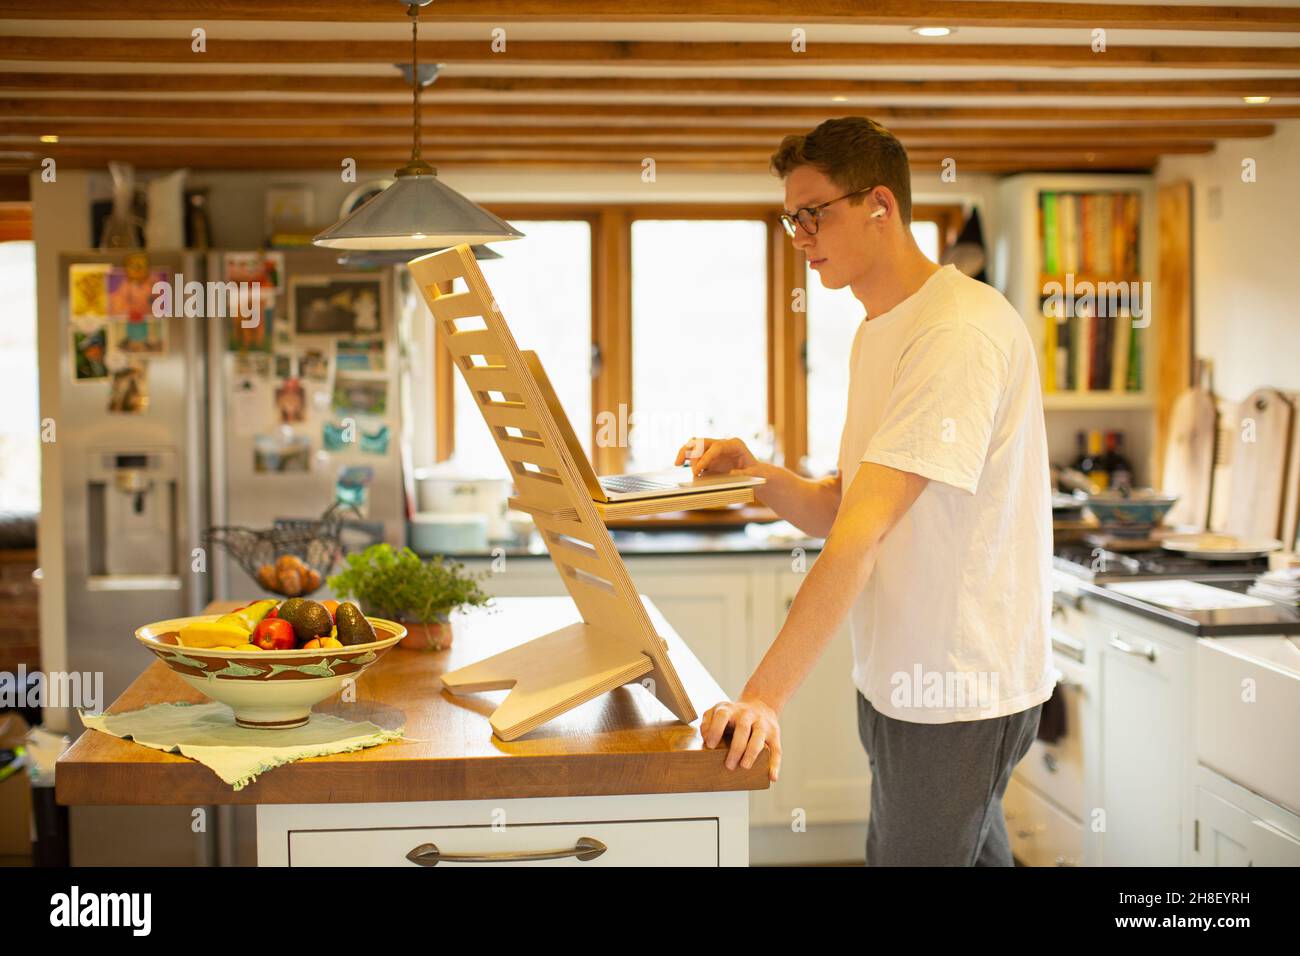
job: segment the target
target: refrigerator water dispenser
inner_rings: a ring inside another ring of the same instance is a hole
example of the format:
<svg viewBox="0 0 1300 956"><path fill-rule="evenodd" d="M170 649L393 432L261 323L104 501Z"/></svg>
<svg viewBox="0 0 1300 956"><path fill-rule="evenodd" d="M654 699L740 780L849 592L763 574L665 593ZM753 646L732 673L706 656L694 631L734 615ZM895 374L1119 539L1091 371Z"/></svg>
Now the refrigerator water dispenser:
<svg viewBox="0 0 1300 956"><path fill-rule="evenodd" d="M170 576L178 574L176 546L177 512L177 488L176 455L170 448L119 452L93 452L88 463L89 574L98 577L131 576Z"/></svg>

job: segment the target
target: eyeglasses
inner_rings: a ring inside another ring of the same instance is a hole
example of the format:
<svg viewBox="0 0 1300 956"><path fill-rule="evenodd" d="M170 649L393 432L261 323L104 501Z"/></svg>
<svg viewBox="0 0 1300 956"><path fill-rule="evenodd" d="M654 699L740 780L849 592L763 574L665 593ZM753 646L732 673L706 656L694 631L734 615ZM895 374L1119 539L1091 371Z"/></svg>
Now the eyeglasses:
<svg viewBox="0 0 1300 956"><path fill-rule="evenodd" d="M800 208L792 215L782 212L779 217L789 237L794 238L796 234L796 222L802 227L808 235L815 235L818 230L818 222L822 215L822 210L832 204L841 200L867 192L877 187L873 185L836 198L814 206Z"/></svg>

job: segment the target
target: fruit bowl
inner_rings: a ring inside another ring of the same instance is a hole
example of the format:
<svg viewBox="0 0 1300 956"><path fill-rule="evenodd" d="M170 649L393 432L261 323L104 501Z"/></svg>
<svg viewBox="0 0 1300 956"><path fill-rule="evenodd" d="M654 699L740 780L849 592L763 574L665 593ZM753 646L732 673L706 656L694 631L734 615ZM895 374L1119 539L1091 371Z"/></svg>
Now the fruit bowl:
<svg viewBox="0 0 1300 956"><path fill-rule="evenodd" d="M314 705L338 692L345 679L357 677L407 634L401 624L380 618L367 617L379 640L337 648L276 650L238 650L222 647L194 647L177 643L178 631L188 623L217 621L222 615L213 614L167 620L145 625L135 631L137 640L194 688L210 698L232 707L237 725L257 729L287 729L308 723Z"/></svg>

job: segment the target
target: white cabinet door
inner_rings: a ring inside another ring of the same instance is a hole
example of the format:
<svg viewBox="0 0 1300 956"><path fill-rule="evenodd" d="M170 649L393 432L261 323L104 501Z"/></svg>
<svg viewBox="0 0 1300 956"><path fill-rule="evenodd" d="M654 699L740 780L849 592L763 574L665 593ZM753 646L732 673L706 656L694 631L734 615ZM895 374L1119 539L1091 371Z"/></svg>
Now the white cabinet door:
<svg viewBox="0 0 1300 956"><path fill-rule="evenodd" d="M807 678L787 706L780 720L783 750L781 777L770 789L751 794L751 825L791 825L793 820L806 820L808 826L864 822L867 818L870 786L869 764L858 735L855 689L852 680L852 646L847 622L842 625ZM782 569L756 575L756 603L765 602L770 614L766 629L759 625L752 631L750 645L751 669L757 666L781 627L794 597L807 575Z"/></svg>
<svg viewBox="0 0 1300 956"><path fill-rule="evenodd" d="M1187 655L1174 639L1158 639L1154 628L1131 616L1105 613L1088 621L1090 643L1100 655L1102 697L1100 809L1105 812L1099 864L1109 866L1142 865L1170 866L1180 864L1184 792L1188 784L1187 762L1189 725Z"/></svg>
<svg viewBox="0 0 1300 956"><path fill-rule="evenodd" d="M629 571L638 590L649 598L731 700L738 695L749 673L745 668L746 639L750 631L750 572L719 568L706 558L690 557L677 562L678 569L686 566L698 569L694 574L684 570L667 571L629 563ZM700 714L719 701L693 701Z"/></svg>
<svg viewBox="0 0 1300 956"><path fill-rule="evenodd" d="M1194 806L1195 819L1193 863L1203 866L1300 866L1300 817L1204 766L1197 766L1195 773Z"/></svg>

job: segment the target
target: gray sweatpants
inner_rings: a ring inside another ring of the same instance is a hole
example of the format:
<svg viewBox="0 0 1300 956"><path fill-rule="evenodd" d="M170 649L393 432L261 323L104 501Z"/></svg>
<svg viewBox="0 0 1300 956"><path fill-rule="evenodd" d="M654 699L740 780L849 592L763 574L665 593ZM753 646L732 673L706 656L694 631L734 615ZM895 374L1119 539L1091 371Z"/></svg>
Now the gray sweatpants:
<svg viewBox="0 0 1300 956"><path fill-rule="evenodd" d="M1026 755L1036 736L1042 704L1004 717L929 725L899 720L880 713L856 689L860 738L868 756L872 776L865 860L868 866L1013 866L1013 860L1001 803L1014 766Z"/></svg>

